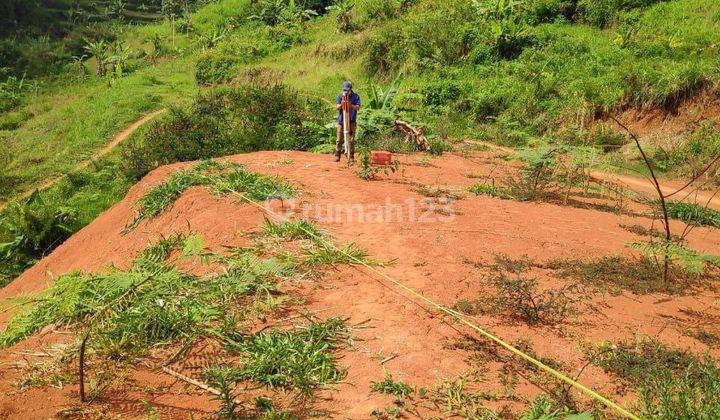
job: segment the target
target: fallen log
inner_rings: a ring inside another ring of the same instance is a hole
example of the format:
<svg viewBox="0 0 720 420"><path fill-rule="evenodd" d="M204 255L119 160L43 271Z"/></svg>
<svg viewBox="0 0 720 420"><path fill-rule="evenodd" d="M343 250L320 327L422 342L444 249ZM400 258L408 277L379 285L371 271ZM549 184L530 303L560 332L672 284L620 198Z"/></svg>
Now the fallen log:
<svg viewBox="0 0 720 420"><path fill-rule="evenodd" d="M399 119L394 119L394 126L398 128L402 131L405 136L405 141L413 141L416 143L420 150L428 150L428 144L427 139L422 128L413 127L410 123L403 121Z"/></svg>

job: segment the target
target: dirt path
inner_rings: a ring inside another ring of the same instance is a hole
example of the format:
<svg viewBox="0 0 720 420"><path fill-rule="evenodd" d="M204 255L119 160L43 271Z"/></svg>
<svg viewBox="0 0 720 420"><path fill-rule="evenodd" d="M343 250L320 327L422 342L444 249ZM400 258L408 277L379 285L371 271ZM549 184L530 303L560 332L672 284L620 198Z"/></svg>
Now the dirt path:
<svg viewBox="0 0 720 420"><path fill-rule="evenodd" d="M650 179L636 177L601 171L594 170L590 172L590 176L602 180L610 181L621 185L630 190L641 193L656 196L656 191L655 187ZM693 191L690 187L687 190L674 195L671 199L678 200L689 198L689 202L696 202L700 205L709 207L716 210L720 210L720 194L713 191ZM660 180L660 186L663 193L668 194L672 193L684 186L684 182L668 180ZM500 151L506 153L513 153L515 149L497 145L487 142L472 140L465 140L465 143L485 146L493 150Z"/></svg>
<svg viewBox="0 0 720 420"><path fill-rule="evenodd" d="M116 147L120 143L129 137L133 133L143 125L168 110L164 108L152 112L137 120L117 134L100 150L90 158L80 162L72 168L71 172L81 170L87 167L94 161L106 155ZM67 175L63 174L46 180L36 185L19 196L18 199L26 199L36 191L47 189ZM0 211L3 210L7 203L0 203Z"/></svg>

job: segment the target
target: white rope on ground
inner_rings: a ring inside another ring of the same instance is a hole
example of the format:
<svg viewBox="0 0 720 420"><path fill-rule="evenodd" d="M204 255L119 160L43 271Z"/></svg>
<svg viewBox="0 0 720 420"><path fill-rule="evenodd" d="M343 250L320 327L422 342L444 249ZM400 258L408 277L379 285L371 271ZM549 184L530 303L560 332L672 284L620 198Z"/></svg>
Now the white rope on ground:
<svg viewBox="0 0 720 420"><path fill-rule="evenodd" d="M635 420L641 420L638 416L590 388L585 386L568 376L532 357L493 334L470 321L462 314L452 309L439 304L421 294L415 290L340 248L300 225L301 230L323 244L326 248L335 250L341 253L357 264L376 274L441 312L447 314L514 354L580 391L595 400L600 402L622 416ZM289 217L280 214L257 202L252 200L242 193L238 191L230 189L230 192L245 201L257 207L265 213L273 216L279 220L292 221Z"/></svg>

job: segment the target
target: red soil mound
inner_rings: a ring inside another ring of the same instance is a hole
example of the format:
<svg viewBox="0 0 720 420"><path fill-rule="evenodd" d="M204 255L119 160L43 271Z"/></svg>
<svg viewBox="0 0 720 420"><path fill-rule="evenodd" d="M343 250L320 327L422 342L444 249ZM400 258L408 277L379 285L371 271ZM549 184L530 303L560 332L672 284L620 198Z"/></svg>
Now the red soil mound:
<svg viewBox="0 0 720 420"><path fill-rule="evenodd" d="M304 191L295 204L297 214L304 210L341 243L354 242L370 251L372 257L397 262L382 270L439 303L452 307L459 299L477 299L489 290L485 280L487 272L474 262L491 263L495 254L503 253L513 257L527 256L540 262L564 258L589 259L628 251L627 244L640 238L619 226L637 224L649 227L651 220L605 212L540 203L525 203L473 195L445 207L414 191L419 184L463 192L476 181L469 176L488 174L494 167L486 160L449 155L429 160L420 156L401 156L402 170L386 179L368 182L360 180L347 165L334 163L326 156L297 152L264 152L234 156L227 159L247 164L252 171L283 175ZM468 351L448 346L468 332L423 308L362 270L346 267L329 272L324 283L301 283L296 292L305 298L308 310L319 311L321 317L344 316L354 323L370 319L371 328L358 330L355 348L345 352L341 363L350 370L346 382L326 392L318 407L343 418L366 418L374 407L385 407L393 398L369 392L370 382L383 379L381 360L396 354L383 365L399 379L417 387L431 388L445 378L454 378L472 369ZM134 203L145 191L188 163L159 168L132 189L128 196L0 292L0 299L43 290L59 275L72 270L100 270L109 263L124 267L156 236L189 231L202 234L210 248L243 243L242 233L257 228L264 215L252 205L238 205L230 198L218 198L199 188L188 191L169 210L125 236L122 229L132 220ZM491 315L475 316L477 322L509 341L528 339L539 356L560 360L567 372L574 374L587 362L577 344L647 335L702 353L708 347L682 334L702 321L687 315L696 312L708 317L720 316L715 295L709 292L690 296L635 295L627 293L617 296L597 295L588 301L578 319L560 328L532 326ZM145 400L164 416L185 418L192 412L206 417L216 406L207 396L184 386L163 373L138 365L132 376L146 386L107 392L94 403L109 415L140 416L147 412ZM55 341L68 339L66 335L48 333L0 352L0 418L48 417L70 407L78 407L76 386L18 391L22 376L12 365L23 357L19 352L36 352ZM580 378L582 382L621 401L627 399L601 370L590 366ZM720 250L720 230L697 228L689 244L696 250L710 252ZM482 389L501 391L496 364L489 364ZM540 269L533 271L544 288L566 284ZM517 392L530 398L542 391L522 382ZM0 314L0 328L6 323L9 313ZM720 335L718 324L704 327Z"/></svg>

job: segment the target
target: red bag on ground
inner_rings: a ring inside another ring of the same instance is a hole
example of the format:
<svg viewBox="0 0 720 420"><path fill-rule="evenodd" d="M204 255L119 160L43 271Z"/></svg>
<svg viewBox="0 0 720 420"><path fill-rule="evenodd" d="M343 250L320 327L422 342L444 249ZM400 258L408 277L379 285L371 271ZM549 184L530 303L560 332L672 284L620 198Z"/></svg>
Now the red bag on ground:
<svg viewBox="0 0 720 420"><path fill-rule="evenodd" d="M392 153L385 151L371 151L371 164L376 165L388 165L392 164Z"/></svg>

